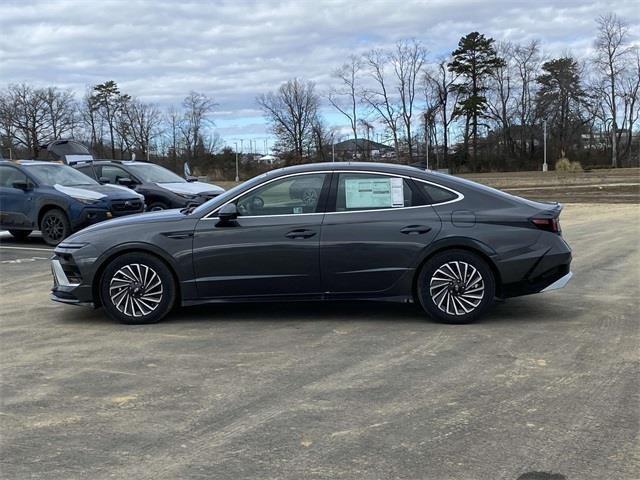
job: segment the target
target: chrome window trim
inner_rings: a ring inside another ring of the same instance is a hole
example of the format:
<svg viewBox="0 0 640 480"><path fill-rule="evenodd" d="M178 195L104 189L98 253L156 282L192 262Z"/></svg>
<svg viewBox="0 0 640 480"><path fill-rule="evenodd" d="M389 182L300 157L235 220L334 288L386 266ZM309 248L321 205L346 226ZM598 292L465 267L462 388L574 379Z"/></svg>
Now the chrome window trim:
<svg viewBox="0 0 640 480"><path fill-rule="evenodd" d="M456 195L458 198L449 201L424 205L404 207L396 207L362 210L356 210L336 212L316 212L312 213L264 215L250 216L242 216L239 218L264 218L290 216L328 215L337 214L346 214L387 211L394 211L419 208L438 206L457 202L464 199L464 195L450 188L434 182L406 175L401 174L363 170L319 170L321 171L302 172L294 173L276 177L265 182L259 184L239 194L214 210L201 218L201 220L206 220L217 219L217 212L226 205L235 201L242 196L256 189L275 181L294 176L321 174L361 173L388 176L401 178L429 184L448 191Z"/></svg>

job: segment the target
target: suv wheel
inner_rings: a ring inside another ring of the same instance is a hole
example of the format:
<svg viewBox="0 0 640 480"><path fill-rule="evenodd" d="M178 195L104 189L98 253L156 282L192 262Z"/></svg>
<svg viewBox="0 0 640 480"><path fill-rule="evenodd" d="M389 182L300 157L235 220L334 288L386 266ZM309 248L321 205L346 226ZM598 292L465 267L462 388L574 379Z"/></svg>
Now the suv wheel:
<svg viewBox="0 0 640 480"><path fill-rule="evenodd" d="M495 281L492 271L485 261L477 255L463 250L452 250L437 254L426 262L418 276L417 292L420 303L426 312L435 319L444 323L461 324L472 322L482 315L492 304L495 294Z"/></svg>
<svg viewBox="0 0 640 480"><path fill-rule="evenodd" d="M151 255L143 253L127 253L109 262L100 279L100 292L102 304L110 317L125 324L148 324L160 321L172 308L176 297L174 279L169 269L162 261Z"/></svg>
<svg viewBox="0 0 640 480"><path fill-rule="evenodd" d="M53 246L57 245L70 234L70 226L68 218L64 212L56 208L46 212L41 221L40 228L44 241L48 244Z"/></svg>

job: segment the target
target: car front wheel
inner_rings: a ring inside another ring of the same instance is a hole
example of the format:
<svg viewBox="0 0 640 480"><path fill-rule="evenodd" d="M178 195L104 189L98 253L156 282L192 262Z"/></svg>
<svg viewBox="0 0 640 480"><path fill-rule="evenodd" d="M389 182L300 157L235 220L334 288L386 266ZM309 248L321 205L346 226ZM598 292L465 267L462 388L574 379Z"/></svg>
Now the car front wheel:
<svg viewBox="0 0 640 480"><path fill-rule="evenodd" d="M176 298L176 289L173 277L171 272L164 262L153 256L145 253L128 253L114 259L107 265L100 279L100 289L101 301L108 315L119 322L127 324L148 324L158 322L171 310Z"/></svg>
<svg viewBox="0 0 640 480"><path fill-rule="evenodd" d="M472 322L481 316L492 304L495 296L495 280L491 269L481 257L471 252L463 250L452 250L439 253L427 261L418 276L417 292L420 303L425 311L433 318L444 323L459 324Z"/></svg>
<svg viewBox="0 0 640 480"><path fill-rule="evenodd" d="M42 218L40 227L43 239L49 245L56 246L71 233L71 229L68 218L64 212L56 208L54 208L46 212Z"/></svg>

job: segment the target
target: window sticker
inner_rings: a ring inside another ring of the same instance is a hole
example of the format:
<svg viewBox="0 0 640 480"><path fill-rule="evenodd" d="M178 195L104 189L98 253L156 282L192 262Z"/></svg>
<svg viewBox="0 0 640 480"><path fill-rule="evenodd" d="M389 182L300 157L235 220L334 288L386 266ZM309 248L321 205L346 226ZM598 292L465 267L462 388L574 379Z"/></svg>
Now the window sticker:
<svg viewBox="0 0 640 480"><path fill-rule="evenodd" d="M364 208L373 208L404 207L403 179L399 178L370 178L368 179L345 179L345 197L347 209Z"/></svg>

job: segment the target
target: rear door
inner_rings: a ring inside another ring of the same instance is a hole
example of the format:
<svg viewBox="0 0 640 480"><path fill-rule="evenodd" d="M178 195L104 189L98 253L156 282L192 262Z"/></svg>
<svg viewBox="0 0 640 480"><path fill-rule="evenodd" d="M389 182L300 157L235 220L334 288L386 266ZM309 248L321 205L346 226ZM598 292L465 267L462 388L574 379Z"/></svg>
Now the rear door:
<svg viewBox="0 0 640 480"><path fill-rule="evenodd" d="M331 174L325 173L307 173L276 179L257 187L233 200L238 210L238 218L231 223L220 224L216 216L200 220L196 227L193 246L193 261L199 295L206 298L224 297L252 297L282 295L312 295L321 293L319 262L320 232ZM324 185L319 196L299 195L297 189L303 176L311 184Z"/></svg>
<svg viewBox="0 0 640 480"><path fill-rule="evenodd" d="M0 165L0 224L5 228L33 228L35 223L34 214L35 207L34 196L34 190L35 186L31 180L21 171L16 167L9 165ZM26 190L15 188L12 184L17 181L24 182L28 184L30 188Z"/></svg>
<svg viewBox="0 0 640 480"><path fill-rule="evenodd" d="M400 176L373 172L335 172L332 184L328 210L323 223L320 252L321 273L324 291L329 294L338 294L382 292L391 288L405 275L412 275L419 255L433 240L441 228L440 218L416 187L411 179Z"/></svg>

